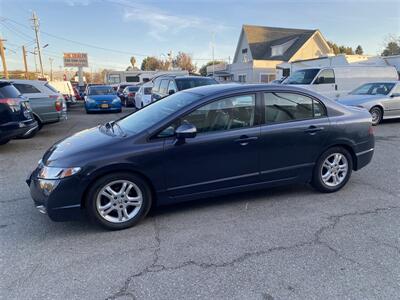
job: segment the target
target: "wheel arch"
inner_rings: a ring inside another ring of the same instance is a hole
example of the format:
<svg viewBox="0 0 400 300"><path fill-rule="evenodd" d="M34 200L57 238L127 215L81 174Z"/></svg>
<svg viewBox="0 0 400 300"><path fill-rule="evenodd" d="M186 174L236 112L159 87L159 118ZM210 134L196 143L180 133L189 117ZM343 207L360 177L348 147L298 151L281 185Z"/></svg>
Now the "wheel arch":
<svg viewBox="0 0 400 300"><path fill-rule="evenodd" d="M347 141L339 141L337 142L332 144L323 149L319 155L318 158L319 159L323 153L327 151L328 149L336 147L340 147L346 149L350 154L352 158L352 162L353 168L352 168L354 171L357 170L357 156L351 143Z"/></svg>
<svg viewBox="0 0 400 300"><path fill-rule="evenodd" d="M84 191L80 200L81 204L81 208L85 208L86 206L85 202L89 191L92 185L99 179L110 174L115 173L123 172L133 174L142 178L147 184L150 190L152 198L152 207L156 206L157 200L155 187L150 179L147 175L140 171L130 165L122 164L118 164L120 165L105 166L93 172L90 177L85 187Z"/></svg>

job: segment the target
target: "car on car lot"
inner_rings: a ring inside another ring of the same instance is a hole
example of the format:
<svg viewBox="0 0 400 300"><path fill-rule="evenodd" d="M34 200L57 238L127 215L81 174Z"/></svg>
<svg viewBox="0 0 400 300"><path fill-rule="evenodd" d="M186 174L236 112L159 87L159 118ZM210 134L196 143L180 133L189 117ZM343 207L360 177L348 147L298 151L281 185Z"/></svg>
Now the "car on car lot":
<svg viewBox="0 0 400 300"><path fill-rule="evenodd" d="M152 102L152 100L151 96L153 84L152 85L151 81L140 86L140 87L137 93L136 91L135 100L135 107L138 109L142 108L145 106L146 106Z"/></svg>
<svg viewBox="0 0 400 300"><path fill-rule="evenodd" d="M85 97L85 109L87 113L104 111L115 112L121 112L122 108L121 101L114 90L111 86L103 85L96 85L88 87L87 94Z"/></svg>
<svg viewBox="0 0 400 300"><path fill-rule="evenodd" d="M49 81L50 85L57 91L62 94L66 102L67 106L70 106L77 103L76 98L74 94L74 90L72 85L70 81Z"/></svg>
<svg viewBox="0 0 400 300"><path fill-rule="evenodd" d="M135 86L135 84L131 83L121 83L117 85L116 88L117 95L118 95L123 103L124 99L124 96L123 91L124 91L126 87L131 86Z"/></svg>
<svg viewBox="0 0 400 300"><path fill-rule="evenodd" d="M219 84L214 78L197 76L187 76L165 75L161 75L153 80L152 97L152 101L156 101L173 94L176 92L181 91L192 88L207 85Z"/></svg>
<svg viewBox="0 0 400 300"><path fill-rule="evenodd" d="M128 86L123 90L122 95L124 96L120 97L122 102L125 107L134 106L135 106L135 96L139 89L139 86Z"/></svg>
<svg viewBox="0 0 400 300"><path fill-rule="evenodd" d="M199 87L177 93L143 108L121 119L79 132L53 145L47 152L27 180L34 203L41 212L47 213L52 220L61 221L76 217L86 210L93 220L109 229L121 229L134 225L146 215L152 205L161 205L230 193L293 183L310 183L320 192L335 192L342 188L348 181L353 170L359 170L371 161L374 150L374 139L370 114L364 109L344 106L310 91L290 86L225 84Z"/></svg>
<svg viewBox="0 0 400 300"><path fill-rule="evenodd" d="M38 123L40 129L45 123L53 123L67 118L67 111L66 102L62 94L61 94L46 81L32 80L19 80L11 80L14 86L21 94L29 99L29 103L33 113L34 117Z"/></svg>
<svg viewBox="0 0 400 300"><path fill-rule="evenodd" d="M360 107L366 109L371 113L373 125L377 125L384 119L400 118L400 81L388 81L386 82L375 82L364 84L359 87L347 95L338 99L339 102L345 105Z"/></svg>
<svg viewBox="0 0 400 300"><path fill-rule="evenodd" d="M30 138L34 136L39 126L33 117L29 104L28 99L24 98L12 84L12 83L5 81L1 81L0 84L0 145L8 143L11 139L18 138Z"/></svg>

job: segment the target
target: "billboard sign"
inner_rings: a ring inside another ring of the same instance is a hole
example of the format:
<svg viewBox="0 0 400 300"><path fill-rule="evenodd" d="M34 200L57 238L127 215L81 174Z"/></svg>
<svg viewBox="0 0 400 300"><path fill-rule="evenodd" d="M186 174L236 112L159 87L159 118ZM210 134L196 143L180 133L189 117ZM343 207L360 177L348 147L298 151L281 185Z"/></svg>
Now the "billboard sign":
<svg viewBox="0 0 400 300"><path fill-rule="evenodd" d="M64 53L63 60L64 58L64 67L88 67L88 58L87 53Z"/></svg>

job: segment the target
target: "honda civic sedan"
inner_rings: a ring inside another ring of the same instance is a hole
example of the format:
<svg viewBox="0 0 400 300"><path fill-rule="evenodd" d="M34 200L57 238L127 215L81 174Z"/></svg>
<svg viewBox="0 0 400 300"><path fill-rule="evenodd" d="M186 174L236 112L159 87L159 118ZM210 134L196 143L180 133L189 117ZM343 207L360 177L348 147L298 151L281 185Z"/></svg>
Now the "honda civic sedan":
<svg viewBox="0 0 400 300"><path fill-rule="evenodd" d="M153 205L161 205L293 183L309 183L320 192L335 192L341 189L348 181L352 172L361 169L371 161L374 150L374 139L370 114L364 109L343 106L312 92L289 86L228 84L200 87L176 93L123 118L79 132L53 145L45 154L27 180L36 207L55 221L62 221L80 216L85 211L96 222L109 229L121 229L129 227L140 221Z"/></svg>

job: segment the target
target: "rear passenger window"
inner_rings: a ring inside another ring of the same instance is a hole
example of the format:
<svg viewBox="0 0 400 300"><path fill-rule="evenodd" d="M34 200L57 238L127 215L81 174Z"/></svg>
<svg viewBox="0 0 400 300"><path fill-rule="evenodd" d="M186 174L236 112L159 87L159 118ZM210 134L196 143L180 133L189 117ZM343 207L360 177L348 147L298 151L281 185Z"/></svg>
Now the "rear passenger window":
<svg viewBox="0 0 400 300"><path fill-rule="evenodd" d="M154 84L154 86L152 90L154 92L159 92L161 81L162 80L156 80Z"/></svg>
<svg viewBox="0 0 400 300"><path fill-rule="evenodd" d="M24 94L37 93L41 93L40 90L39 90L33 86L28 84L14 84L14 86L18 89L20 93Z"/></svg>
<svg viewBox="0 0 400 300"><path fill-rule="evenodd" d="M325 110L322 104L311 98L303 95L292 93L275 93L271 92L269 93L264 93L265 103L265 117L266 123L278 123L309 119L322 117L325 116Z"/></svg>
<svg viewBox="0 0 400 300"><path fill-rule="evenodd" d="M161 83L159 92L162 94L167 94L168 91L167 90L169 82L169 80L165 79L166 80L161 80Z"/></svg>

